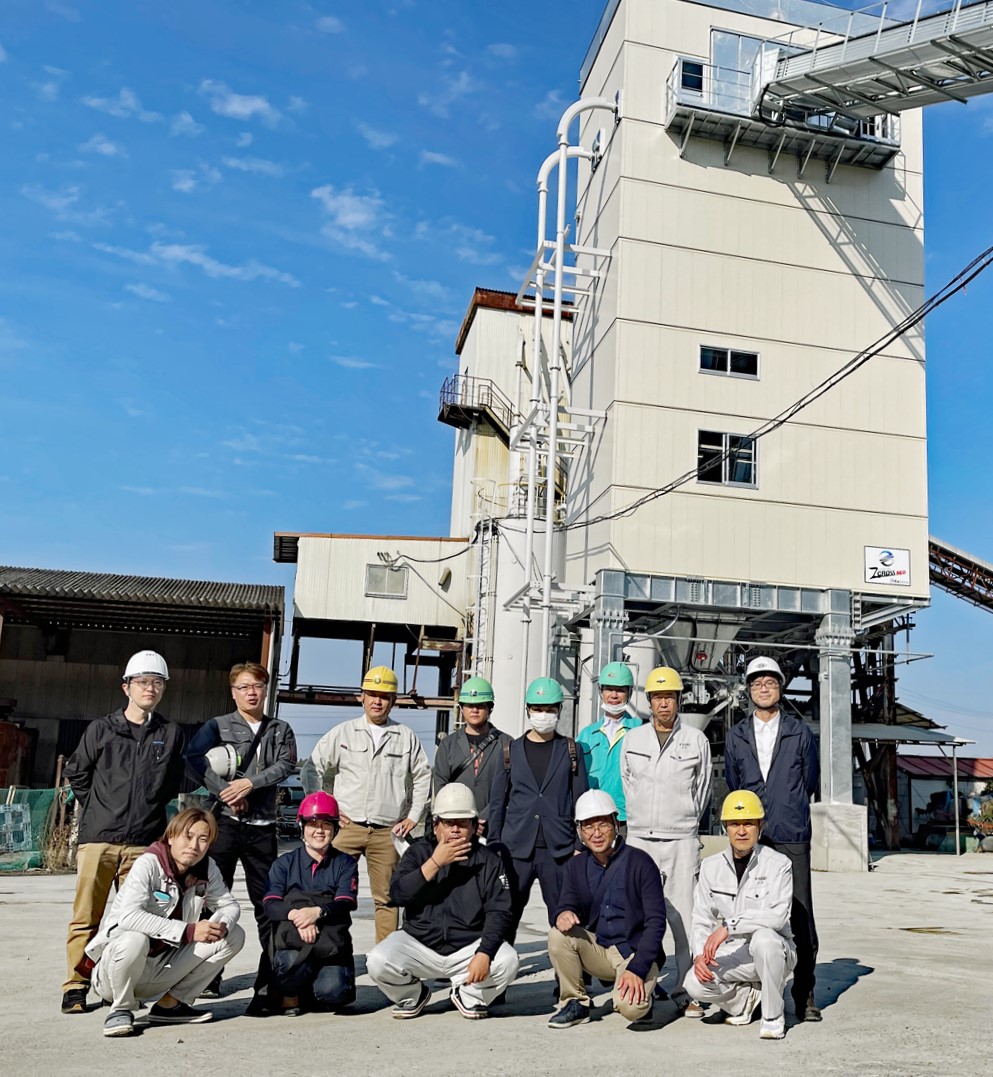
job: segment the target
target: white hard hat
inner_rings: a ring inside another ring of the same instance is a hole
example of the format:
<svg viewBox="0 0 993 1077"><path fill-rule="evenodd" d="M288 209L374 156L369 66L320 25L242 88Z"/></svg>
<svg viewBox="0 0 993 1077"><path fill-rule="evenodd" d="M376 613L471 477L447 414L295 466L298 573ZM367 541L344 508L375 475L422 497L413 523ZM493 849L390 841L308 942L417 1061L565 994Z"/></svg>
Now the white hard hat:
<svg viewBox="0 0 993 1077"><path fill-rule="evenodd" d="M144 650L133 655L129 660L123 675L123 680L129 680L134 677L145 675L151 675L160 677L165 680L169 679L168 667L163 657L156 652L149 650Z"/></svg>
<svg viewBox="0 0 993 1077"><path fill-rule="evenodd" d="M746 668L745 677L746 684L750 682L752 678L762 674L770 674L776 677L782 686L786 680L778 663L769 656L761 656L752 660Z"/></svg>
<svg viewBox="0 0 993 1077"><path fill-rule="evenodd" d="M221 780L230 781L235 777L241 760L234 746L229 744L223 744L210 749L204 754L209 767Z"/></svg>
<svg viewBox="0 0 993 1077"><path fill-rule="evenodd" d="M593 789L582 794L575 803L575 821L579 823L592 818L597 818L605 816L614 816L618 815L618 809L612 797L605 790Z"/></svg>
<svg viewBox="0 0 993 1077"><path fill-rule="evenodd" d="M433 807L433 814L435 818L450 819L477 818L478 812L474 795L471 789L460 783L450 783L442 788L435 797Z"/></svg>

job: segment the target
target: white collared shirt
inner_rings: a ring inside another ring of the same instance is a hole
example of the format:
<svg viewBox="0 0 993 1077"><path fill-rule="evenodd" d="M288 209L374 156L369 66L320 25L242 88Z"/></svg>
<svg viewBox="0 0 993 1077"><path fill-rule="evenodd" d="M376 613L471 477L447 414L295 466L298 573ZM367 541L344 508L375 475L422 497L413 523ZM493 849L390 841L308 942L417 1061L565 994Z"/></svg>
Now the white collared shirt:
<svg viewBox="0 0 993 1077"><path fill-rule="evenodd" d="M766 722L753 715L753 726L759 765L764 781L768 780L768 776L776 743L778 738L780 723L780 713L778 710L775 717Z"/></svg>

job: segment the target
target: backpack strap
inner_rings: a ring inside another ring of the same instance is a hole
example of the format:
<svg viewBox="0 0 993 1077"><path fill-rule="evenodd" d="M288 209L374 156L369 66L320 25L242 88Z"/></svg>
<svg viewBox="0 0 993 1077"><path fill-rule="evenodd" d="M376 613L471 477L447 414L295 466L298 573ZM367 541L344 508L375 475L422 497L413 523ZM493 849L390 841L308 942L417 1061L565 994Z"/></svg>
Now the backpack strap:
<svg viewBox="0 0 993 1077"><path fill-rule="evenodd" d="M570 759L572 776L575 777L578 773L577 745L574 739L570 737L566 737L568 751Z"/></svg>
<svg viewBox="0 0 993 1077"><path fill-rule="evenodd" d="M510 744L512 743L508 740L503 742L503 761L504 769L509 772L511 767L511 759Z"/></svg>

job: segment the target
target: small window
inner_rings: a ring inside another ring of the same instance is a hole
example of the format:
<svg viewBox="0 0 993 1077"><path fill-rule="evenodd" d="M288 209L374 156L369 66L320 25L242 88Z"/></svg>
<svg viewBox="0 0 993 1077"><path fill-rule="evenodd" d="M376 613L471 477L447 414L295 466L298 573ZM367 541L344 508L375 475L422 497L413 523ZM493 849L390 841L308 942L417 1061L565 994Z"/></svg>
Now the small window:
<svg viewBox="0 0 993 1077"><path fill-rule="evenodd" d="M758 378L759 357L757 353L700 345L700 372L723 374L735 377Z"/></svg>
<svg viewBox="0 0 993 1077"><path fill-rule="evenodd" d="M366 567L365 592L366 597L406 599L407 595L408 571L406 566L395 567L368 564Z"/></svg>
<svg viewBox="0 0 993 1077"><path fill-rule="evenodd" d="M690 92L703 93L703 64L699 62L681 59L681 88Z"/></svg>
<svg viewBox="0 0 993 1077"><path fill-rule="evenodd" d="M698 431L698 453L697 478L699 482L753 487L757 484L756 475L756 455L754 439L747 436L711 431Z"/></svg>

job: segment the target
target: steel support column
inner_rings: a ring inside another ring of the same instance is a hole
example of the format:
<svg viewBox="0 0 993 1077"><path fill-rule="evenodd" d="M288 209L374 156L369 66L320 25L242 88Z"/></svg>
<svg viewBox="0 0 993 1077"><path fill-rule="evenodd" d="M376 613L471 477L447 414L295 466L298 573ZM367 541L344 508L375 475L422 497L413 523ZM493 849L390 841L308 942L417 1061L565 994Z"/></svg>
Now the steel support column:
<svg viewBox="0 0 993 1077"><path fill-rule="evenodd" d="M824 615L815 637L818 648L820 733L821 801L825 804L849 804L853 802L852 762L851 679L850 650L853 638L849 592L832 590L829 594L831 612Z"/></svg>
<svg viewBox="0 0 993 1077"><path fill-rule="evenodd" d="M625 608L625 572L615 570L602 570L597 575L593 610L590 616L590 623L593 638L592 677L596 678L603 666L617 658L623 646L624 631L628 618ZM583 716L577 715L577 727L581 728L586 724L596 720L599 700L598 693L594 690L591 713L583 721Z"/></svg>

